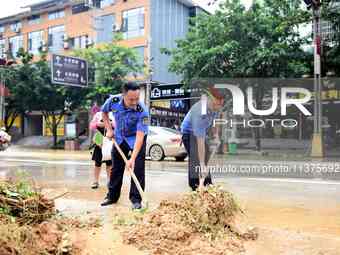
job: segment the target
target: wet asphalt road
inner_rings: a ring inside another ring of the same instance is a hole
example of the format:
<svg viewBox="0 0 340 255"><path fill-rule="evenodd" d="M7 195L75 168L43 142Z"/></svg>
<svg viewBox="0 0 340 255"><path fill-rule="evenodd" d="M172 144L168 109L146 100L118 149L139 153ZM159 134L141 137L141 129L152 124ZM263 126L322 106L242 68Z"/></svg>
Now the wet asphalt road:
<svg viewBox="0 0 340 255"><path fill-rule="evenodd" d="M214 181L233 193L239 202L240 206L246 210L247 216L251 223L260 228L260 239L257 244L260 252L252 252L248 254L329 254L318 250L336 250L335 245L338 241L340 202L340 179L337 170L337 162L271 160L261 158L255 159L241 158L213 159L211 165L216 166L213 173ZM65 190L70 191L69 195L55 200L56 208L65 215L84 216L93 215L103 220L105 229L103 236L111 238L108 234L112 228L112 219L117 212L127 212L131 206L128 197L129 177L125 175L122 195L118 204L110 207L101 207L100 204L106 192L106 179L104 170L101 175L101 188L95 191L90 189L93 171L93 164L89 159L88 153L39 151L8 151L0 154L0 178L15 176L17 171L23 171L44 185L44 189L59 192ZM150 203L150 208L156 208L162 199L172 198L176 199L184 192L189 191L187 184L186 162L176 162L170 159L162 162L156 162L146 161L146 189ZM271 253L271 247L283 252L281 253ZM222 166L223 171L219 171L218 166Z"/></svg>
<svg viewBox="0 0 340 255"><path fill-rule="evenodd" d="M237 193L241 197L252 197L256 199L277 199L291 201L317 203L322 204L327 203L340 204L340 169L340 162L284 161L259 160L240 158L236 158L224 160L216 158L211 162L215 182L220 183ZM9 151L0 153L0 177L6 177L15 176L18 171L23 171L38 181L59 184L67 186L89 186L92 180L92 162L86 158L86 154L58 152L38 153L32 155L28 152L17 152ZM188 191L186 170L187 162L176 162L170 159L162 162L147 161L146 166L147 192L157 192L174 193ZM106 182L104 171L102 171L101 182L104 186ZM128 183L128 176L123 181ZM39 159L38 155L43 155Z"/></svg>

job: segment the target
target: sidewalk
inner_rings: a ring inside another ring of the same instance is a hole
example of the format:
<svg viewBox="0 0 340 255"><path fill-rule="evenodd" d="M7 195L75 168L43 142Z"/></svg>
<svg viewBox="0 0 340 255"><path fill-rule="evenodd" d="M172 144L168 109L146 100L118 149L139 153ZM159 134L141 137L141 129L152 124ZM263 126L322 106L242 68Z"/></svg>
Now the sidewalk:
<svg viewBox="0 0 340 255"><path fill-rule="evenodd" d="M91 155L89 150L75 151L56 150L48 149L25 148L16 145L12 145L10 148L3 152L0 152L0 156L5 155L3 156L14 158L19 158L17 157L24 158L44 159L49 160L67 160L71 161L73 160L90 161L91 159Z"/></svg>
<svg viewBox="0 0 340 255"><path fill-rule="evenodd" d="M237 160L237 161L244 160L273 161L302 161L325 162L340 162L340 150L327 151L326 157L322 159L318 158L310 158L308 150L301 149L265 149L261 152L258 152L253 149L246 149L242 148L237 150L237 155L222 154L224 155L217 154L213 157L230 161ZM29 158L50 160L85 161L91 162L91 155L89 150L75 151L56 150L46 149L24 148L14 145L4 152L0 152L0 156L4 156L12 158Z"/></svg>
<svg viewBox="0 0 340 255"><path fill-rule="evenodd" d="M340 150L325 150L325 158L312 158L310 155L310 150L296 149L287 150L279 149L264 149L263 151L259 152L254 149L238 149L236 154L232 155L228 154L218 155L218 157L223 157L229 159L242 159L261 160L284 161L309 161L332 162L336 162L340 161Z"/></svg>
<svg viewBox="0 0 340 255"><path fill-rule="evenodd" d="M334 148L325 148L324 152L326 156L322 159L312 158L310 157L311 149L311 140L284 139L280 139L276 138L274 139L262 138L261 143L262 152L255 151L255 143L254 139L250 139L248 144L238 149L238 156L243 157L248 157L256 159L258 157L271 159L274 160L303 160L307 161L311 160L316 161L316 160L323 161L340 161L340 147Z"/></svg>

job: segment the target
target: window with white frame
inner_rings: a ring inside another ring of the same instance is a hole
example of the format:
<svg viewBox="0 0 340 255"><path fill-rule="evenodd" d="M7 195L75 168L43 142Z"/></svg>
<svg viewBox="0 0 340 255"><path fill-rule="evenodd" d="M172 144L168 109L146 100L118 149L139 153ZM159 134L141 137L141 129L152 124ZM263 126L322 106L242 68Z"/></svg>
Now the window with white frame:
<svg viewBox="0 0 340 255"><path fill-rule="evenodd" d="M40 15L34 15L28 18L28 24L31 25L39 24L41 20Z"/></svg>
<svg viewBox="0 0 340 255"><path fill-rule="evenodd" d="M57 19L65 17L65 13L64 10L59 10L57 11L56 11L48 13L48 19L51 20Z"/></svg>
<svg viewBox="0 0 340 255"><path fill-rule="evenodd" d="M142 8L138 8L126 11L123 12L123 19L122 26L123 35L124 39L134 38L136 37L143 36L145 31L145 12L144 7L140 7Z"/></svg>
<svg viewBox="0 0 340 255"><path fill-rule="evenodd" d="M65 30L65 26L63 25L59 25L61 26L50 27L48 30L48 46L50 51L53 52L57 52L62 50L64 46L64 40Z"/></svg>
<svg viewBox="0 0 340 255"><path fill-rule="evenodd" d="M97 36L96 41L99 42L103 42L110 43L112 42L114 37L115 15L111 14L109 15L105 15L97 18Z"/></svg>
<svg viewBox="0 0 340 255"><path fill-rule="evenodd" d="M9 47L10 53L14 59L15 58L17 57L17 54L20 48L23 48L23 36L21 35L17 35L19 36L16 36L9 38Z"/></svg>
<svg viewBox="0 0 340 255"><path fill-rule="evenodd" d="M87 35L83 35L83 36L76 37L72 39L72 48L78 49L82 49L86 48L88 37Z"/></svg>
<svg viewBox="0 0 340 255"><path fill-rule="evenodd" d="M0 39L0 58L6 58L6 40L4 39Z"/></svg>
<svg viewBox="0 0 340 255"><path fill-rule="evenodd" d="M43 31L41 30L42 31L37 31L29 33L28 36L28 51L33 54L37 54L39 53L39 49L43 46Z"/></svg>
<svg viewBox="0 0 340 255"><path fill-rule="evenodd" d="M137 71L136 75L139 76L143 75L143 68L145 64L145 46L138 46L140 47L135 47L134 49L137 54L137 62L141 67L142 68L138 73Z"/></svg>
<svg viewBox="0 0 340 255"><path fill-rule="evenodd" d="M17 21L13 23L10 25L11 30L14 32L18 32L22 27L22 23L19 21Z"/></svg>

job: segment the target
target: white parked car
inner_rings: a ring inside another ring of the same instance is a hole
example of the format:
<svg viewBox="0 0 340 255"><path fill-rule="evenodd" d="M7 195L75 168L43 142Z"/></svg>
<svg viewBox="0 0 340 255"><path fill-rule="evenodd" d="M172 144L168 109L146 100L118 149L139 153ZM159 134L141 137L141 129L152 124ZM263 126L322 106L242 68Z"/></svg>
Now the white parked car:
<svg viewBox="0 0 340 255"><path fill-rule="evenodd" d="M167 157L175 157L176 161L184 161L187 155L186 151L182 142L181 136L180 132L173 129L162 127L150 126L148 135L147 140L146 155L151 157L151 160L156 161L160 161Z"/></svg>

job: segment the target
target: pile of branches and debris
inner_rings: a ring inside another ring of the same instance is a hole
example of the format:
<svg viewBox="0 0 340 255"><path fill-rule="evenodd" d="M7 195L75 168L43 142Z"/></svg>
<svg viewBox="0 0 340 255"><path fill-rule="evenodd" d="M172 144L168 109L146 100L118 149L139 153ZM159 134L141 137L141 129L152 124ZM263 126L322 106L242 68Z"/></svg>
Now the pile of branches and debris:
<svg viewBox="0 0 340 255"><path fill-rule="evenodd" d="M148 251L152 254L174 254L178 255L201 254L214 254L218 255L227 254L237 254L244 251L244 242L250 240L256 240L258 236L257 229L246 226L241 221L243 212L239 206L231 193L224 191L220 186L209 186L198 191L187 194L177 201L162 201L159 207L144 216L143 220L123 231L123 237L126 244L136 245L139 249Z"/></svg>
<svg viewBox="0 0 340 255"><path fill-rule="evenodd" d="M14 181L6 180L0 182L0 255L32 255L53 254L57 255L62 254L80 254L80 249L74 246L69 236L68 230L65 224L65 219L58 220L55 207L54 200L44 197L40 191L36 189L34 184L30 183L26 180L18 180ZM74 221L66 220L70 224Z"/></svg>
<svg viewBox="0 0 340 255"><path fill-rule="evenodd" d="M26 224L38 224L52 217L55 213L54 199L48 199L43 196L38 189L37 189L27 181L23 180L18 181L0 181L0 213L4 214L15 219L17 223L21 225Z"/></svg>

